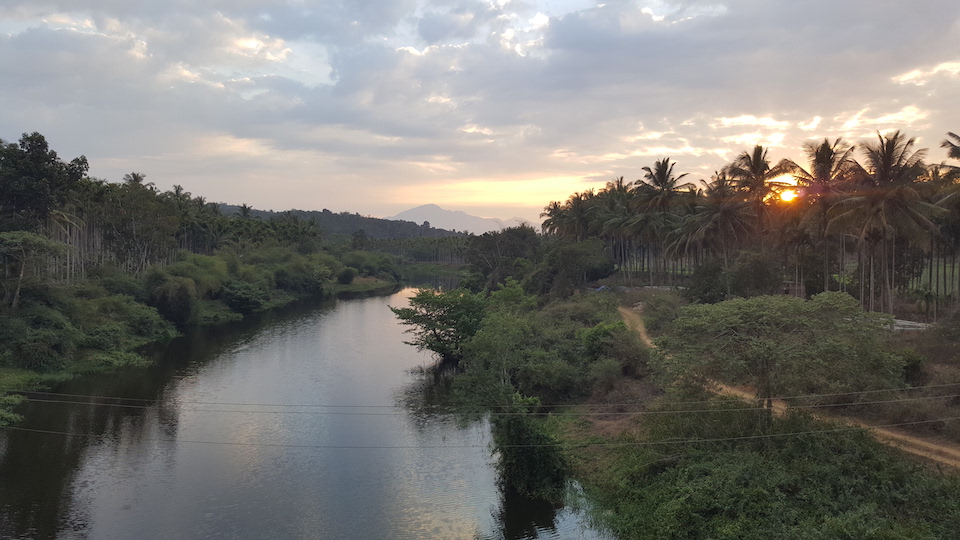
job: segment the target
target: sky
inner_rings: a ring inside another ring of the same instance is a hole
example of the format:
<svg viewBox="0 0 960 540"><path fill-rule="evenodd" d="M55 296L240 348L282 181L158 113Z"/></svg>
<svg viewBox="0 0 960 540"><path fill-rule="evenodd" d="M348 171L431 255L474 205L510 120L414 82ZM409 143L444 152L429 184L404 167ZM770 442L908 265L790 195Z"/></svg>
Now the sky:
<svg viewBox="0 0 960 540"><path fill-rule="evenodd" d="M803 163L802 143L830 136L860 143L897 128L916 138L932 163L947 159L940 145L948 132L960 132L960 3L955 0L676 0L327 0L4 0L0 5L0 138L11 143L27 132L39 131L64 160L85 154L93 177L119 182L125 173L141 172L162 191L177 185L208 200L281 211L288 209L347 211L382 218L428 202L485 217L538 219L545 205L620 177L636 181L655 160L670 157L692 180L704 179L756 143L768 146L774 161L787 157Z"/></svg>

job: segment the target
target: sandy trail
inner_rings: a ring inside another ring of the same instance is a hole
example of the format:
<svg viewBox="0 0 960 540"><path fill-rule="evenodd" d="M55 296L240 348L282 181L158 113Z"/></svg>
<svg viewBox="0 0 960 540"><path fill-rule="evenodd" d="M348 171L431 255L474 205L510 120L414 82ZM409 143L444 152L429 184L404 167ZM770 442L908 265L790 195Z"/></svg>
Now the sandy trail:
<svg viewBox="0 0 960 540"><path fill-rule="evenodd" d="M960 470L960 445L951 442L930 440L914 436L893 428L878 427L861 421L845 417L820 414L815 414L819 418L839 422L850 426L869 429L876 439L884 443L937 464ZM630 328L638 332L642 341L650 347L655 347L645 327L640 313L635 309L620 307L619 311L625 323ZM718 393L748 399L755 399L755 393L749 387L735 387L716 383ZM785 414L788 405L781 400L774 400L773 407L775 414Z"/></svg>

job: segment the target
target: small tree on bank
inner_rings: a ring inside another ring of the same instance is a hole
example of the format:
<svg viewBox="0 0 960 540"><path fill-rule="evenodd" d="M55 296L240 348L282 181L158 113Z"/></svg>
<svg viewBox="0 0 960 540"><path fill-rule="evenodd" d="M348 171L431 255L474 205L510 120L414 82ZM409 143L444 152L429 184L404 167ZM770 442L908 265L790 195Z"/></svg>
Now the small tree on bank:
<svg viewBox="0 0 960 540"><path fill-rule="evenodd" d="M416 346L420 350L428 350L437 354L441 360L457 363L463 358L462 347L465 341L474 335L479 328L484 315L484 296L461 289L443 292L425 288L419 290L410 300L410 307L398 308L390 307L402 324L412 326L406 331L414 335L413 340L404 343Z"/></svg>

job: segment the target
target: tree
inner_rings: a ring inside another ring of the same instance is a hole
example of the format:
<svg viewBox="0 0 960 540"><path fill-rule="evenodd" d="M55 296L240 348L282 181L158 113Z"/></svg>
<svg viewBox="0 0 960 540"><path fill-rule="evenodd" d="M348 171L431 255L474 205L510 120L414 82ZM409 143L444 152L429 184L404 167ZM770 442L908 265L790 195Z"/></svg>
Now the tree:
<svg viewBox="0 0 960 540"><path fill-rule="evenodd" d="M888 316L862 311L855 299L844 293L820 293L808 301L789 296L764 296L685 307L673 322L671 333L657 341L666 354L659 360L666 372L678 378L711 379L732 384L750 384L756 388L757 398L771 408L773 396L849 392L895 387L902 382L902 360L885 346L890 320Z"/></svg>
<svg viewBox="0 0 960 540"><path fill-rule="evenodd" d="M7 144L0 140L0 227L8 229L23 229L36 230L44 223L49 213L63 204L69 193L85 175L88 169L87 159L83 155L67 163L58 158L57 153L50 149L43 135L36 132L23 135L17 144Z"/></svg>
<svg viewBox="0 0 960 540"><path fill-rule="evenodd" d="M671 163L670 158L655 161L654 168L648 167L641 168L645 173L643 179L635 181L636 190L646 209L667 212L671 210L682 190L694 186L690 183L679 183L687 174L686 172L675 177L673 172L676 162Z"/></svg>
<svg viewBox="0 0 960 540"><path fill-rule="evenodd" d="M881 296L887 300L886 305L889 312L893 313L893 276L895 265L895 237L902 236L922 241L937 233L937 226L930 218L947 213L944 209L922 200L915 186L916 180L927 171L923 161L926 149L913 150L914 140L897 131L888 136L879 134L876 143L863 143L861 147L865 156L866 176L852 195L838 202L830 212L832 216L828 225L828 233L839 227L845 227L853 231L860 241L861 250L869 233L874 232L881 240L882 264Z"/></svg>
<svg viewBox="0 0 960 540"><path fill-rule="evenodd" d="M25 271L29 261L35 257L59 253L65 246L60 243L41 235L26 231L13 231L9 232L0 232L0 255L15 261L19 267L16 271L17 274L15 288L10 306L10 310L16 310L18 304Z"/></svg>
<svg viewBox="0 0 960 540"><path fill-rule="evenodd" d="M410 300L410 307L401 308L389 307L402 323L412 327L406 331L414 335L414 340L405 343L416 346L420 350L428 350L437 354L441 360L457 364L463 357L463 343L477 332L483 319L485 302L482 295L459 289L443 292L438 292L432 289L424 288L418 290Z"/></svg>
<svg viewBox="0 0 960 540"><path fill-rule="evenodd" d="M805 169L789 159L782 160L777 166L796 178L806 201L813 207L818 236L822 243L823 257L823 290L828 291L830 282L828 233L827 229L829 209L842 193L842 186L855 180L862 176L863 170L853 158L854 147L837 138L832 144L826 137L821 143L807 142L803 147L809 161L809 170Z"/></svg>
<svg viewBox="0 0 960 540"><path fill-rule="evenodd" d="M947 133L948 138L941 142L941 147L948 149L948 157L960 160L960 136L952 132Z"/></svg>
<svg viewBox="0 0 960 540"><path fill-rule="evenodd" d="M767 158L768 150L757 144L751 152L743 151L726 169L726 173L734 182L736 186L746 194L753 204L757 224L756 232L760 249L763 250L764 230L765 200L770 194L775 185L772 180L786 173L787 166L779 165L773 168Z"/></svg>

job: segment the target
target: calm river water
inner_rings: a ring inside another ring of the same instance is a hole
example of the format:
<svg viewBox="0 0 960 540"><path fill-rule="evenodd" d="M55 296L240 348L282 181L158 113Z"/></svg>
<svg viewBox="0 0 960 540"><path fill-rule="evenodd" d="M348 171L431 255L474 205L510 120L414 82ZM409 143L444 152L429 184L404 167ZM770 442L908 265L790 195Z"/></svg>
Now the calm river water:
<svg viewBox="0 0 960 540"><path fill-rule="evenodd" d="M171 539L212 538L315 539L601 538L575 512L536 502L500 497L488 444L489 426L481 422L462 429L451 415L416 407L422 381L413 371L430 363L430 357L401 342L406 338L387 305L404 305L411 289L392 296L342 301L311 307L302 306L237 325L195 332L167 346L154 367L87 377L61 385L53 391L74 396L36 394L20 411L28 419L19 426L33 431L0 431L0 538Z"/></svg>

